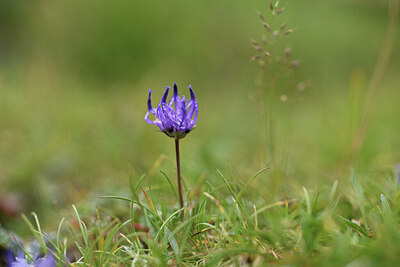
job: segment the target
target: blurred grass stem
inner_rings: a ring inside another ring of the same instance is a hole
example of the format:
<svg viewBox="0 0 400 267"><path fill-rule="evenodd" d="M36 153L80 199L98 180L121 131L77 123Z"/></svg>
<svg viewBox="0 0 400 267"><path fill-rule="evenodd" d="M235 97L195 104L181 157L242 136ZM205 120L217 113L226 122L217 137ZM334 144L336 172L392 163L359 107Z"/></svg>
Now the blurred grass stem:
<svg viewBox="0 0 400 267"><path fill-rule="evenodd" d="M374 110L379 96L381 85L389 63L397 30L397 25L399 13L399 7L400 5L398 0L388 0L388 9L389 19L386 34L384 38L371 80L369 89L362 114L357 126L350 148L348 159L351 163L356 158L364 142L365 136Z"/></svg>

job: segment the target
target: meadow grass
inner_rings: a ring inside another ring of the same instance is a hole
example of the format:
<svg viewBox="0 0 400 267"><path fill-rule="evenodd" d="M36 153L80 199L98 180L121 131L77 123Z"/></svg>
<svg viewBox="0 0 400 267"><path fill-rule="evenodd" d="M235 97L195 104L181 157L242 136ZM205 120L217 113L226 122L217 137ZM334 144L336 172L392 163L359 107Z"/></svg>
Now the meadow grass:
<svg viewBox="0 0 400 267"><path fill-rule="evenodd" d="M394 266L399 259L397 251L400 235L398 231L400 194L394 177L388 177L384 184L379 184L381 190L368 190L370 183L377 187L375 180L364 177L361 184L354 170L344 185L336 181L317 190L303 188L287 195L280 201L268 203L258 200L251 200L251 183L256 182L259 175L268 175L269 169L263 169L254 174L247 183L234 179L229 179L217 170L220 181L214 186L206 185L199 197L188 197L184 209L167 206L159 196L151 191L151 187L141 187L145 175L135 184L131 184L131 194L127 196L102 196L106 203L121 202L127 216L116 216L113 211L100 205L90 216L83 217L79 216L79 208L72 206L74 218L62 219L55 237L42 232L38 219L33 213L34 223L24 218L39 241L44 251L51 251L60 263L76 266L242 266L250 265L261 266L272 264L300 266L341 266L345 265L356 266ZM171 190L171 197L176 197Z"/></svg>
<svg viewBox="0 0 400 267"><path fill-rule="evenodd" d="M387 17L386 6L363 4L359 16L347 16L349 6L344 3L273 3L272 8L259 0L248 5L264 14L257 17L247 4L235 1L229 10L215 2L195 3L196 13L186 13L187 4L170 3L175 12L173 20L165 2L156 11L146 2L140 0L133 16L128 12L134 7L127 1L116 7L76 1L69 4L55 3L35 7L41 16L25 18L35 22L30 36L37 46L16 48L10 52L26 52L31 58L10 57L13 64L1 69L0 128L0 172L5 181L0 193L7 199L17 198L25 215L21 219L0 214L1 226L19 234L29 241L33 236L36 241L29 244L0 227L0 255L3 244L13 243L32 261L34 246L40 253L53 255L59 266L254 266L279 265L302 266L394 266L400 261L399 230L400 210L399 170L393 171L400 158L398 133L400 124L399 107L398 47L394 46L398 5L395 0L391 0ZM147 88L155 89L170 83L171 77L191 81L200 105L198 128L181 142L184 208L180 207L176 181L172 141L143 122ZM369 45L357 46L352 44L370 39L370 33L353 31L352 22L384 35L382 45L373 39ZM83 17L68 21L68 16L93 5L95 15L86 23L79 24ZM67 41L48 51L42 48L53 45L61 33L67 34ZM168 35L182 37L179 42L161 43L157 38ZM307 7L312 9L323 27L310 20ZM157 23L151 24L143 10L152 11ZM252 43L259 57L255 58L248 43L249 38L255 38ZM208 17L209 23L197 23L193 17ZM121 17L136 18L129 28ZM103 15L108 16L113 23L104 27ZM327 23L332 11L336 15L333 24ZM138 22L149 26L147 36ZM296 18L303 21L302 27L288 27L297 24ZM199 45L191 39L199 31L203 38L195 38ZM257 62L257 66L246 65L249 58ZM65 20L75 26L76 32L67 31L71 26ZM133 51L133 64L127 51ZM371 14L378 14L370 25ZM85 35L88 43L78 41ZM203 40L219 40L223 41L210 43ZM225 11L227 20L219 16ZM112 40L122 40L120 46ZM210 55L198 52L212 51Z"/></svg>

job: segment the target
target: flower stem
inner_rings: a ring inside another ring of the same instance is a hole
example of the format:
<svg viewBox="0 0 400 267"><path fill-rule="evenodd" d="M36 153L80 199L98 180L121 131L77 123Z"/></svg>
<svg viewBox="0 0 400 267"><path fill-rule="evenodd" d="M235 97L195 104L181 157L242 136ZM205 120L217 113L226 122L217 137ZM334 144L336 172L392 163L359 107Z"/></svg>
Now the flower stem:
<svg viewBox="0 0 400 267"><path fill-rule="evenodd" d="M179 144L179 139L175 139L175 146L176 154L177 172L177 178L178 188L180 204L180 207L183 208L183 204L182 187L181 178L180 161Z"/></svg>

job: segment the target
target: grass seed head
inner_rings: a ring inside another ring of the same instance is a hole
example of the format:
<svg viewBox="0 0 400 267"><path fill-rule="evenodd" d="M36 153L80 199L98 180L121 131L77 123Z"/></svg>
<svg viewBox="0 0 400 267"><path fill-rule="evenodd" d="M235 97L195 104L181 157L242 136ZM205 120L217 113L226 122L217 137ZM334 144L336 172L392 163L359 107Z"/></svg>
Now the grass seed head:
<svg viewBox="0 0 400 267"><path fill-rule="evenodd" d="M284 51L285 56L288 57L290 56L291 52L291 48L290 47L286 47Z"/></svg>
<svg viewBox="0 0 400 267"><path fill-rule="evenodd" d="M265 23L263 24L265 28L269 31L271 31L271 28L268 23Z"/></svg>
<svg viewBox="0 0 400 267"><path fill-rule="evenodd" d="M267 43L267 38L264 36L262 36L262 43L265 44Z"/></svg>
<svg viewBox="0 0 400 267"><path fill-rule="evenodd" d="M292 33L293 33L294 30L292 29L288 29L290 30L284 31L286 32L283 34L288 35Z"/></svg>

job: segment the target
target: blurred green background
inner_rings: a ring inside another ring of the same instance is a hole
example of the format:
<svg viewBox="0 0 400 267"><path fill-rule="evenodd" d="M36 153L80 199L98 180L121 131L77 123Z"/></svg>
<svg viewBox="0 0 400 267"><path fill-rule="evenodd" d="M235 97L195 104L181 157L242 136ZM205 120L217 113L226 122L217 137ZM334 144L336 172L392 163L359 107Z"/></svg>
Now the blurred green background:
<svg viewBox="0 0 400 267"><path fill-rule="evenodd" d="M93 206L99 205L99 195L128 194L129 179L137 179L146 172L145 185L151 185L153 194L158 194L169 203L171 193L159 170L163 170L175 178L173 141L144 122L148 87L154 90L154 104L160 98L165 86L177 82L181 94L187 94L187 86L191 84L198 99L200 111L196 129L182 141L182 170L187 186L195 196L197 186L220 183L215 168L231 176L245 181L258 170L269 165L259 157L263 136L261 117L255 95L259 89L256 82L261 68L249 60L255 54L250 39L260 40L265 31L257 15L258 10L268 19L268 2L256 0L150 1L145 0L89 1L37 1L1 0L0 7L0 220L7 228L21 232L23 227L18 212L38 212L44 225L54 226L72 203L88 203ZM400 159L400 89L400 46L396 37L387 71L379 88L379 97L361 150L354 162L344 162L355 126L358 121L388 23L387 1L364 0L292 1L283 3L286 8L279 19L295 30L276 47L280 52L289 44L295 57L300 63L293 77L299 81L311 81L312 85L303 92L301 102L290 104L285 113L275 113L279 133L283 133L276 146L286 148L282 185L279 190L271 189L271 176L263 175L253 187L259 189L258 197L267 199L282 198L285 191L300 185L315 185L337 179L346 181L351 163L362 172L379 179L391 175L393 167Z"/></svg>

